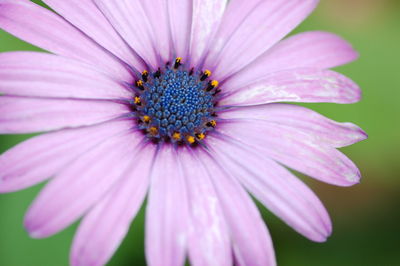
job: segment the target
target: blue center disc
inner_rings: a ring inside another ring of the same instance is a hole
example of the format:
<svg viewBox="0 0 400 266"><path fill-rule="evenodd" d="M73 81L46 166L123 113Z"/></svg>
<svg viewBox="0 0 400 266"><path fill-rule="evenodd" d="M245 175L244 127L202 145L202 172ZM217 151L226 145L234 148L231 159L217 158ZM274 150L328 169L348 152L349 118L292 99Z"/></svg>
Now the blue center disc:
<svg viewBox="0 0 400 266"><path fill-rule="evenodd" d="M216 115L214 110L216 105L215 96L218 92L214 82L208 80L208 72L201 72L195 73L183 69L179 66L171 67L167 65L164 71L159 70L153 73L144 72L140 81L136 82L137 94L134 100L135 109L137 114L139 128L143 130L149 138L159 141L170 141L174 142L194 144L202 141L209 132L214 129L216 123L215 119Z"/></svg>

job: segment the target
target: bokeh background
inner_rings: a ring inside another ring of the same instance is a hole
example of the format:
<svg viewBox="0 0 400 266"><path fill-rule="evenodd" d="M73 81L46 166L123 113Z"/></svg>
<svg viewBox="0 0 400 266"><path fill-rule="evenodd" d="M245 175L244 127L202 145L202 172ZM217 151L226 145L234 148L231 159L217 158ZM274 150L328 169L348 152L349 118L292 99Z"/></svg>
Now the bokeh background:
<svg viewBox="0 0 400 266"><path fill-rule="evenodd" d="M368 140L343 149L358 165L363 175L363 180L359 185L349 188L339 188L323 184L308 178L304 178L320 197L330 212L334 226L333 234L326 243L320 244L311 242L296 233L276 218L261 206L260 208L271 232L275 244L278 261L280 266L291 266L350 265L355 266L400 265L400 132L400 0L322 0L318 8L295 32L314 30L325 30L339 34L351 42L361 55L358 61L336 69L357 81L363 89L363 99L360 103L349 105L325 104L312 104L308 106L333 119L344 122L349 121L359 125L370 135ZM43 240L30 239L22 226L23 216L30 203L43 185L40 185L17 193L0 195L0 266L59 266L68 265L68 255L76 224L55 236ZM142 210L134 222L128 235L109 265L145 265L144 254L144 216ZM0 30L0 51L27 50L39 50L34 47L15 38ZM30 136L0 136L0 149L1 153Z"/></svg>

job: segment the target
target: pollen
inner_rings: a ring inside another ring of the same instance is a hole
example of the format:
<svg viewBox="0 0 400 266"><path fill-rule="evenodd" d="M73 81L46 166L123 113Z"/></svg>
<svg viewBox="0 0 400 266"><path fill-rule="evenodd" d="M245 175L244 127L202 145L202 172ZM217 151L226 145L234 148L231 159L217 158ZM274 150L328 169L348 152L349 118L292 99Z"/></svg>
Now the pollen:
<svg viewBox="0 0 400 266"><path fill-rule="evenodd" d="M175 132L172 136L173 139L177 141L181 140L181 134L179 132Z"/></svg>
<svg viewBox="0 0 400 266"><path fill-rule="evenodd" d="M201 77L201 81L203 81L207 79L207 78L211 76L212 72L209 70L205 70L202 75Z"/></svg>
<svg viewBox="0 0 400 266"><path fill-rule="evenodd" d="M211 86L215 88L218 87L219 83L217 80L213 80L212 82L211 80Z"/></svg>
<svg viewBox="0 0 400 266"><path fill-rule="evenodd" d="M217 123L215 120L212 120L207 124L212 127L216 127Z"/></svg>
<svg viewBox="0 0 400 266"><path fill-rule="evenodd" d="M136 86L140 88L144 87L143 86L143 83L145 83L141 80L139 80L136 82Z"/></svg>
<svg viewBox="0 0 400 266"><path fill-rule="evenodd" d="M146 70L145 69L142 73L142 78L144 82L147 82L148 80L149 72Z"/></svg>
<svg viewBox="0 0 400 266"><path fill-rule="evenodd" d="M205 139L206 135L203 133L199 133L201 134L196 134L197 139L201 141L201 140Z"/></svg>
<svg viewBox="0 0 400 266"><path fill-rule="evenodd" d="M175 61L174 67L175 69L179 68L180 65L181 67L182 62L182 58L181 57L177 57Z"/></svg>
<svg viewBox="0 0 400 266"><path fill-rule="evenodd" d="M141 104L141 100L139 96L138 98L137 95L134 99L134 102L136 105L140 105Z"/></svg>
<svg viewBox="0 0 400 266"><path fill-rule="evenodd" d="M153 126L154 127L150 127L149 130L148 130L151 135L156 136L158 133L158 129L157 128Z"/></svg>
<svg viewBox="0 0 400 266"><path fill-rule="evenodd" d="M186 141L187 140L189 144L191 144L195 143L195 138L193 136L189 135L186 137Z"/></svg>
<svg viewBox="0 0 400 266"><path fill-rule="evenodd" d="M146 115L145 116L144 115L142 119L143 121L143 122L147 123L151 121L151 120L150 116Z"/></svg>

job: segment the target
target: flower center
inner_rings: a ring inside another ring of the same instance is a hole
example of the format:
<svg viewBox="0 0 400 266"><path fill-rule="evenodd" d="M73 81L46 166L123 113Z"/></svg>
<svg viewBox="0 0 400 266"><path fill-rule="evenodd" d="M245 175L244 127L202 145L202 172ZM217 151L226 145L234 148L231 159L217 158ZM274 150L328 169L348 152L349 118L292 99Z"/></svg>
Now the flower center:
<svg viewBox="0 0 400 266"><path fill-rule="evenodd" d="M162 141L180 144L187 144L192 145L200 143L206 138L207 134L215 128L216 124L216 112L215 108L217 103L215 95L219 93L217 81L209 79L211 72L207 70L195 72L192 70L187 70L182 64L182 59L178 57L172 67L167 63L165 67L154 72L143 71L141 78L136 83L136 96L132 102L133 108L137 116L138 126L148 138L157 143Z"/></svg>

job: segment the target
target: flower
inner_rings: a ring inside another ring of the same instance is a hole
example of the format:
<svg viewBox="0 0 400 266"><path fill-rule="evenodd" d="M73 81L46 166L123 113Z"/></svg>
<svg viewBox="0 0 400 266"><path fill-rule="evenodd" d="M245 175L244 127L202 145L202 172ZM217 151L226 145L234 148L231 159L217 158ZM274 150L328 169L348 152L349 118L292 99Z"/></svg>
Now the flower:
<svg viewBox="0 0 400 266"><path fill-rule="evenodd" d="M304 107L280 102L318 102L353 103L360 99L360 88L349 79L328 69L355 60L358 55L349 44L336 35L324 32L307 32L281 40L316 8L317 0L283 0L269 1L177 0L127 1L95 0L78 1L44 0L57 14L25 0L0 0L0 28L51 53L27 52L0 53L0 134L48 132L25 141L0 156L0 193L20 190L52 178L31 206L25 218L25 226L32 237L43 238L57 233L78 219L83 217L73 243L70 260L72 265L103 265L108 261L124 237L131 223L147 194L146 223L146 257L149 265L183 265L187 255L194 265L275 265L274 251L268 231L256 207L246 190L296 231L313 241L324 242L331 232L331 221L324 207L313 192L283 166L293 169L327 183L340 186L349 186L359 182L360 174L356 166L337 149L365 139L367 134L352 123L337 123Z"/></svg>

